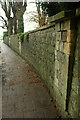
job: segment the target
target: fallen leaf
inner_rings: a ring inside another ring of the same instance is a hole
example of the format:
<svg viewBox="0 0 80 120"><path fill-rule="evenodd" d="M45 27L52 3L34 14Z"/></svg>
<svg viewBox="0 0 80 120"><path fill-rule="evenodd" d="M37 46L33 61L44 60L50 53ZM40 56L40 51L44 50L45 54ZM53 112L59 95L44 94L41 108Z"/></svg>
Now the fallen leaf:
<svg viewBox="0 0 80 120"><path fill-rule="evenodd" d="M26 94L23 95L26 96Z"/></svg>
<svg viewBox="0 0 80 120"><path fill-rule="evenodd" d="M14 91L14 88L11 88L12 91Z"/></svg>
<svg viewBox="0 0 80 120"><path fill-rule="evenodd" d="M19 65L17 68L18 69L20 69Z"/></svg>
<svg viewBox="0 0 80 120"><path fill-rule="evenodd" d="M14 105L13 103L14 110L18 110L18 108L15 102Z"/></svg>
<svg viewBox="0 0 80 120"><path fill-rule="evenodd" d="M38 80L34 80L36 81L31 81L27 84L37 84L37 85L42 81Z"/></svg>
<svg viewBox="0 0 80 120"><path fill-rule="evenodd" d="M9 82L9 86L11 86L15 84L16 82L17 81L13 80Z"/></svg>
<svg viewBox="0 0 80 120"><path fill-rule="evenodd" d="M44 101L42 100L40 100L40 104L44 104Z"/></svg>
<svg viewBox="0 0 80 120"><path fill-rule="evenodd" d="M34 74L33 77L37 78L39 76L36 74Z"/></svg>

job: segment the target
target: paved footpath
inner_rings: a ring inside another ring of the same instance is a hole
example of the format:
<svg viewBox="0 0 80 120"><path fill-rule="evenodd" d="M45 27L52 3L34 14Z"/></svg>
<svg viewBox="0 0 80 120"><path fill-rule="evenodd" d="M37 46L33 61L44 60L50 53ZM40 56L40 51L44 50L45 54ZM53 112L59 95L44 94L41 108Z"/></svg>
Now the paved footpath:
<svg viewBox="0 0 80 120"><path fill-rule="evenodd" d="M1 51L1 45L0 48L0 120L1 120L2 116L2 64Z"/></svg>
<svg viewBox="0 0 80 120"><path fill-rule="evenodd" d="M47 90L43 85L40 78L39 77L35 72L33 68L23 59L16 53L9 48L8 46L1 42L0 43L1 49L1 53L0 53L2 57L2 117L5 118L57 118L58 116L56 109L51 101L51 99Z"/></svg>

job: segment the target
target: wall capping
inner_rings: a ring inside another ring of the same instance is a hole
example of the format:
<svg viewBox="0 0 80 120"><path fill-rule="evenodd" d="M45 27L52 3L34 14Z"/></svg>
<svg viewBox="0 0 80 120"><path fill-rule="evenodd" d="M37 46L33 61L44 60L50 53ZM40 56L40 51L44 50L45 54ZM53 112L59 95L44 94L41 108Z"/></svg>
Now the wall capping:
<svg viewBox="0 0 80 120"><path fill-rule="evenodd" d="M50 23L52 24L48 24L38 28L34 30L28 32L29 34L32 33L44 30L52 27L55 26L55 23Z"/></svg>
<svg viewBox="0 0 80 120"><path fill-rule="evenodd" d="M48 18L48 22L50 23L57 22L61 20L68 19L73 17L80 16L80 8L76 8L78 9L74 10L62 11L57 14L53 16Z"/></svg>
<svg viewBox="0 0 80 120"><path fill-rule="evenodd" d="M61 21L65 19L70 19L68 18L74 17L76 12L71 10L67 10L69 11L62 11L55 15L49 18L48 17L48 21L49 23Z"/></svg>

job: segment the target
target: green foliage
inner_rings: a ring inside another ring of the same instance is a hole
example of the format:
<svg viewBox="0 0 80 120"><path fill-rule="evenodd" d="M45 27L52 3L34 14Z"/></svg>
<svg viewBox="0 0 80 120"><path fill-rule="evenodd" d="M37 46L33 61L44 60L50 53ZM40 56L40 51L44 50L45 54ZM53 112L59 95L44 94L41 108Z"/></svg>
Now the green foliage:
<svg viewBox="0 0 80 120"><path fill-rule="evenodd" d="M24 27L23 18L23 14L21 12L19 16L20 18L20 33L23 33L24 31Z"/></svg>
<svg viewBox="0 0 80 120"><path fill-rule="evenodd" d="M28 43L29 41L29 33L28 31L25 35L25 38Z"/></svg>
<svg viewBox="0 0 80 120"><path fill-rule="evenodd" d="M25 37L25 39L28 43L29 41L29 32L25 32L27 33L21 33L19 34L19 38L21 42L21 44L24 40L24 35Z"/></svg>
<svg viewBox="0 0 80 120"><path fill-rule="evenodd" d="M7 32L3 32L3 40L7 35L8 37L8 32L6 31Z"/></svg>
<svg viewBox="0 0 80 120"><path fill-rule="evenodd" d="M42 2L41 4L42 12L45 12L47 16L48 14L49 17L54 15L61 11L72 10L76 9L76 8L80 7L80 2Z"/></svg>
<svg viewBox="0 0 80 120"><path fill-rule="evenodd" d="M20 33L19 36L19 40L20 38L21 44L24 40L24 33Z"/></svg>
<svg viewBox="0 0 80 120"><path fill-rule="evenodd" d="M20 26L20 31L21 33L24 32L24 26L23 22Z"/></svg>
<svg viewBox="0 0 80 120"><path fill-rule="evenodd" d="M46 13L49 17L56 14L57 13L61 11L61 7L59 3L57 2L42 2L41 5L43 11L46 12Z"/></svg>

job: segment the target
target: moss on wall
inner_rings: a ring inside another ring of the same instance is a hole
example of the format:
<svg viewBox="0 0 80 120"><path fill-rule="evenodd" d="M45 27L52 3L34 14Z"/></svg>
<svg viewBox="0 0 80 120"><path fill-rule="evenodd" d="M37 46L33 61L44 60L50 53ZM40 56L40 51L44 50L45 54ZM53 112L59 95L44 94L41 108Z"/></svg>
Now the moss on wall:
<svg viewBox="0 0 80 120"><path fill-rule="evenodd" d="M21 42L21 44L24 40L24 33L20 33L19 35L19 39Z"/></svg>

